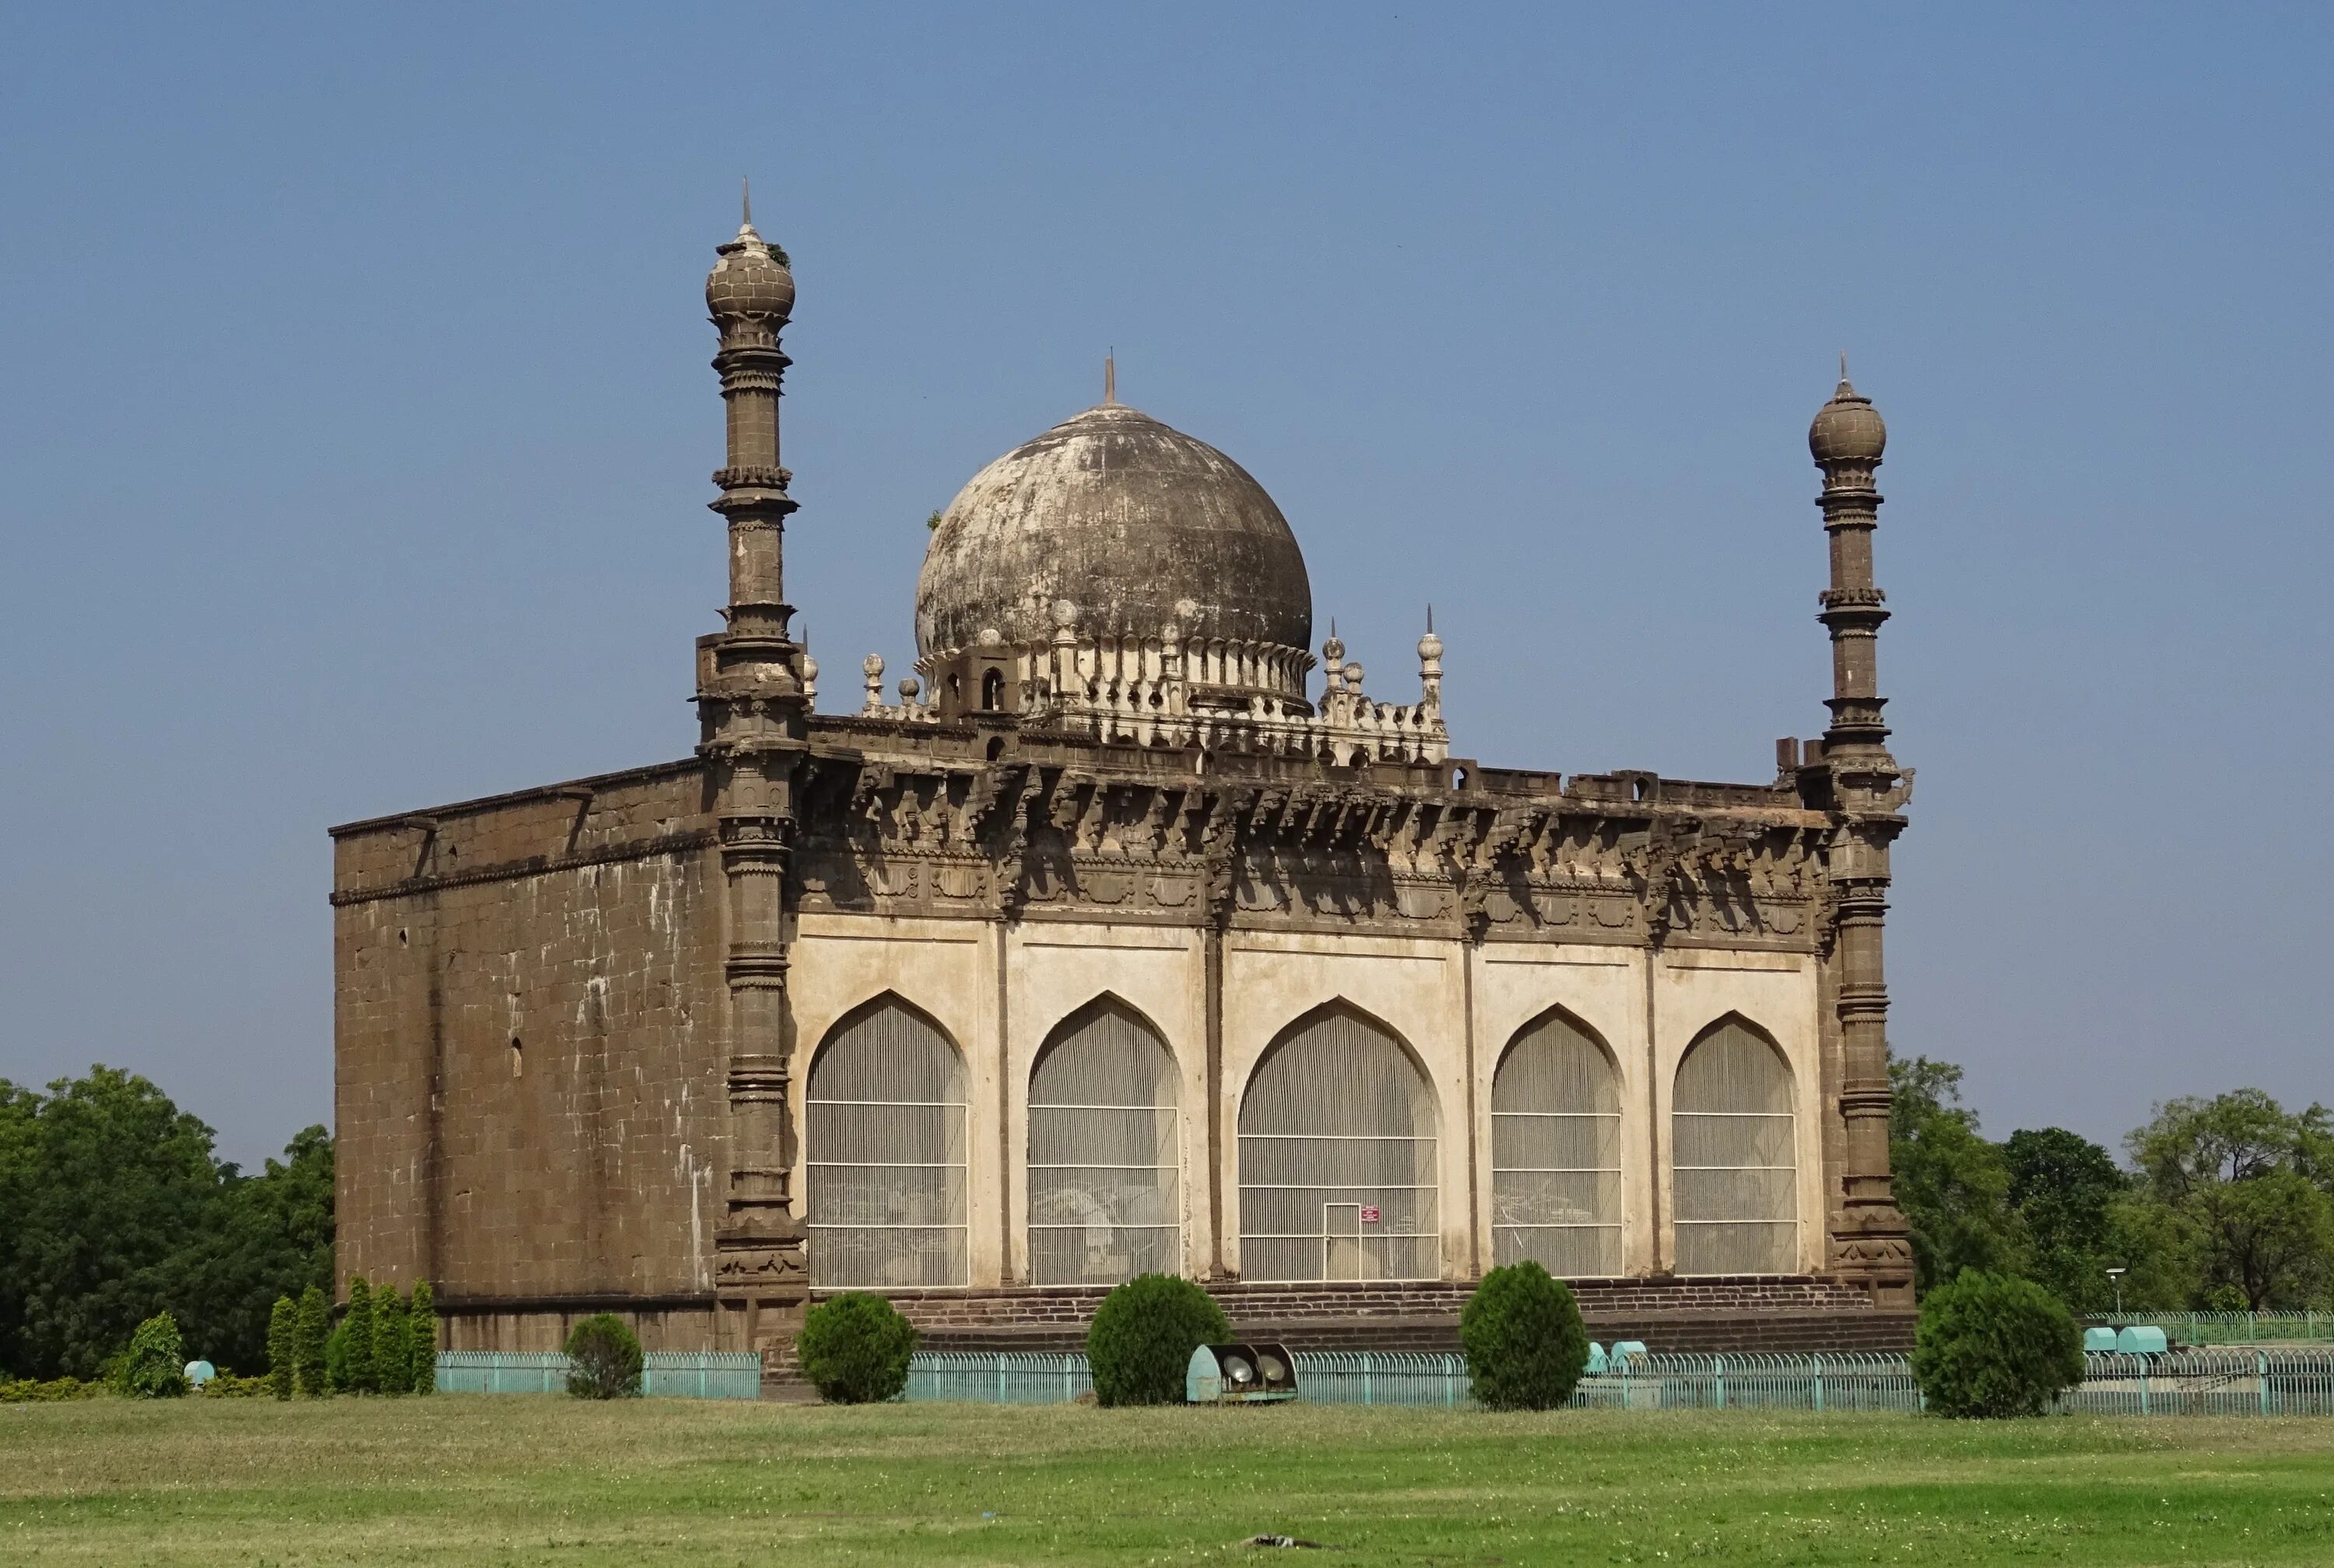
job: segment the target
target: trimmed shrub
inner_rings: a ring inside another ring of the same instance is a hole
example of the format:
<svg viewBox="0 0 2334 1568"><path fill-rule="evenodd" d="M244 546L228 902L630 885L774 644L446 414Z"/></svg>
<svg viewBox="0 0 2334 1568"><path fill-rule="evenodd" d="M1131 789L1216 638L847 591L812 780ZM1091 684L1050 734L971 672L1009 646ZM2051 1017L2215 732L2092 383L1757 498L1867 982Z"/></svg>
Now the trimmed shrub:
<svg viewBox="0 0 2334 1568"><path fill-rule="evenodd" d="M796 1342L798 1362L805 1375L825 1400L837 1403L879 1402L894 1399L904 1390L918 1332L882 1296L863 1293L847 1293L832 1298L809 1311Z"/></svg>
<svg viewBox="0 0 2334 1568"><path fill-rule="evenodd" d="M1181 1403L1191 1353L1201 1345L1230 1340L1231 1331L1220 1306L1197 1284L1175 1275L1143 1275L1115 1286L1100 1303L1088 1331L1087 1352L1097 1403L1105 1407Z"/></svg>
<svg viewBox="0 0 2334 1568"><path fill-rule="evenodd" d="M137 1398L183 1397L189 1387L184 1370L188 1359L180 1332L172 1316L166 1312L145 1320L135 1332L125 1357L120 1362L116 1375L119 1391Z"/></svg>
<svg viewBox="0 0 2334 1568"><path fill-rule="evenodd" d="M257 1376L237 1376L230 1371L221 1371L201 1385L197 1391L201 1398L257 1398L268 1396L272 1391L272 1378Z"/></svg>
<svg viewBox="0 0 2334 1568"><path fill-rule="evenodd" d="M411 1353L406 1303L395 1286L384 1286L374 1293L374 1356L376 1388L383 1394L400 1395L410 1390Z"/></svg>
<svg viewBox="0 0 2334 1568"><path fill-rule="evenodd" d="M339 1332L343 1337L342 1366L335 1386L342 1391L364 1393L377 1392L378 1385L374 1356L375 1313L371 1289L363 1275L352 1277L347 1307Z"/></svg>
<svg viewBox="0 0 2334 1568"><path fill-rule="evenodd" d="M1534 1260L1490 1269L1461 1313L1461 1334L1473 1396L1484 1408L1495 1410L1538 1410L1560 1408L1569 1400L1588 1361L1588 1337L1573 1292Z"/></svg>
<svg viewBox="0 0 2334 1568"><path fill-rule="evenodd" d="M437 1321L429 1282L421 1279L414 1284L409 1308L409 1327L411 1342L410 1389L416 1395L429 1395L436 1392L435 1364L438 1347Z"/></svg>
<svg viewBox="0 0 2334 1568"><path fill-rule="evenodd" d="M302 1293L296 1323L294 1355L296 1392L304 1397L322 1397L330 1390L326 1346L332 1332L329 1301L320 1286L311 1284Z"/></svg>
<svg viewBox="0 0 2334 1568"><path fill-rule="evenodd" d="M295 1390L299 1308L288 1295L278 1297L271 1308L266 1337L269 1369L267 1379L269 1391L278 1400L289 1400Z"/></svg>
<svg viewBox="0 0 2334 1568"><path fill-rule="evenodd" d="M566 1389L572 1397L605 1400L637 1396L641 1391L644 1355L637 1337L622 1319L611 1313L599 1313L582 1320L573 1329L564 1347L571 1363Z"/></svg>
<svg viewBox="0 0 2334 1568"><path fill-rule="evenodd" d="M68 1376L52 1380L43 1381L27 1379L12 1380L0 1379L0 1404L53 1401L93 1398L111 1392L103 1382L83 1380Z"/></svg>
<svg viewBox="0 0 2334 1568"><path fill-rule="evenodd" d="M2079 1331L2067 1307L2033 1281L1965 1269L1954 1282L1933 1289L1922 1302L1911 1365L1930 1411L1952 1418L2004 1418L2041 1414L2062 1391L2080 1382L2086 1371Z"/></svg>

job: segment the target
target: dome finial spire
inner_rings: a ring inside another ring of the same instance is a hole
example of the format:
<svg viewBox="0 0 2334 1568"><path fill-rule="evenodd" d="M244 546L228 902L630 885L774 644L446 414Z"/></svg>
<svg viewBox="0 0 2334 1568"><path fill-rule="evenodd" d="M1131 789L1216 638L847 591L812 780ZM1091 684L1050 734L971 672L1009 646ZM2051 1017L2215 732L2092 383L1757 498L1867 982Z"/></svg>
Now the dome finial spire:
<svg viewBox="0 0 2334 1568"><path fill-rule="evenodd" d="M1106 351L1104 369L1104 394L1103 401L1106 405L1116 404L1114 380L1114 348Z"/></svg>
<svg viewBox="0 0 2334 1568"><path fill-rule="evenodd" d="M741 228L749 230L752 226L750 197L750 178L741 176Z"/></svg>

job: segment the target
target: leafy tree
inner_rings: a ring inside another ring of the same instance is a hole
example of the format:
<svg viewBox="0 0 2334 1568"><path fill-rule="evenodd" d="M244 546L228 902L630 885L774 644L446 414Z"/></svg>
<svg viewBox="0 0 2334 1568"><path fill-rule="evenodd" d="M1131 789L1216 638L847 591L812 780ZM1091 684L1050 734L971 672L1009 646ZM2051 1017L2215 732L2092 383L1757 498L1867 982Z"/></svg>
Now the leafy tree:
<svg viewBox="0 0 2334 1568"><path fill-rule="evenodd" d="M290 1296L279 1296L271 1310L267 1339L269 1391L278 1400L290 1400L295 1390L298 1354L298 1308Z"/></svg>
<svg viewBox="0 0 2334 1568"><path fill-rule="evenodd" d="M413 1286L409 1307L409 1324L411 1345L410 1383L412 1393L427 1396L436 1391L436 1360L438 1346L438 1328L432 1292L428 1280L418 1280Z"/></svg>
<svg viewBox="0 0 2334 1568"><path fill-rule="evenodd" d="M411 1371L411 1346L406 1303L393 1285L385 1285L374 1293L374 1368L378 1391L391 1395L400 1395L410 1391Z"/></svg>
<svg viewBox="0 0 2334 1568"><path fill-rule="evenodd" d="M142 1077L99 1065L81 1079L58 1080L42 1094L0 1081L0 1363L39 1376L92 1376L140 1322L167 1310L202 1354L225 1366L262 1363L272 1302L331 1272L331 1141L322 1128L311 1128L258 1178L216 1159L213 1132Z"/></svg>
<svg viewBox="0 0 2334 1568"><path fill-rule="evenodd" d="M344 1347L340 1387L346 1391L361 1393L377 1392L379 1387L375 1361L375 1314L371 1286L362 1275L351 1280L348 1304L341 1326Z"/></svg>
<svg viewBox="0 0 2334 1568"><path fill-rule="evenodd" d="M2243 1180L2202 1186L2184 1204L2204 1237L2204 1275L2211 1286L2225 1287L2242 1294L2245 1309L2255 1311L2305 1307L2321 1299L2334 1265L2334 1201L2295 1169L2280 1166Z"/></svg>
<svg viewBox="0 0 2334 1568"><path fill-rule="evenodd" d="M296 1390L303 1397L320 1397L330 1391L326 1347L331 1332L330 1303L322 1286L311 1284L302 1293L297 1317L294 1355Z"/></svg>
<svg viewBox="0 0 2334 1568"><path fill-rule="evenodd" d="M2029 1244L2029 1273L2076 1313L2101 1313L2114 1304L2113 1287L2106 1268L2127 1264L2109 1251L2113 1206L2129 1184L2107 1150L2063 1128L2015 1130L2001 1149L2009 1180L2008 1197Z"/></svg>
<svg viewBox="0 0 2334 1568"><path fill-rule="evenodd" d="M2161 1104L2150 1122L2129 1135L2127 1147L2144 1177L2150 1198L2176 1213L2194 1265L2193 1303L2221 1291L2240 1294L2251 1310L2305 1305L2320 1299L2334 1274L2334 1201L2320 1179L2329 1173L2329 1111L2317 1104L2296 1116L2259 1089L2243 1089L2211 1098L2181 1098Z"/></svg>
<svg viewBox="0 0 2334 1568"><path fill-rule="evenodd" d="M83 1079L55 1082L31 1107L29 1138L23 1128L22 1092L14 1092L13 1200L7 1260L0 1277L11 1281L16 1334L0 1359L32 1375L93 1377L107 1356L127 1342L140 1324L169 1306L187 1306L180 1260L207 1228L223 1184L207 1126L181 1111L144 1078L100 1066ZM188 1313L199 1333L207 1326L198 1312Z"/></svg>
<svg viewBox="0 0 2334 1568"><path fill-rule="evenodd" d="M1976 1113L1961 1104L1962 1069L1953 1064L1916 1057L1892 1061L1891 1156L1896 1198L1912 1230L1916 1291L1924 1292L1970 1268L2013 1273L2024 1268L2027 1250L2022 1228L2010 1201L2011 1172L2000 1149L1979 1136Z"/></svg>

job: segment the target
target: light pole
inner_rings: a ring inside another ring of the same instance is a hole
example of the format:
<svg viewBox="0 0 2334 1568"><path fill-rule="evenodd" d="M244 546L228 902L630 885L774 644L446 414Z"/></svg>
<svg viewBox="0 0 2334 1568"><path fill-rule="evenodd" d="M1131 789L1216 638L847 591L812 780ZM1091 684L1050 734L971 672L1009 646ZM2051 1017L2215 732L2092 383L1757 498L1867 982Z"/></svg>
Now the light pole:
<svg viewBox="0 0 2334 1568"><path fill-rule="evenodd" d="M2120 1285L2121 1276L2127 1271L2126 1266L2108 1267L2105 1271L2114 1283L2116 1294L2116 1315L2119 1321L2124 1316Z"/></svg>

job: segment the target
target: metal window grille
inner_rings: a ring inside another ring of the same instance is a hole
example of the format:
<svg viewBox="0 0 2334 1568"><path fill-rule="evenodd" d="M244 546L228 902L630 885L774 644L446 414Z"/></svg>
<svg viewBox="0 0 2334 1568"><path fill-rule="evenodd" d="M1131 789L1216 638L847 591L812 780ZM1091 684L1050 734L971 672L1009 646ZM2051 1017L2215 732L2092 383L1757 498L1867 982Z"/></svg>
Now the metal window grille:
<svg viewBox="0 0 2334 1568"><path fill-rule="evenodd" d="M1576 1025L1551 1014L1519 1032L1494 1074L1492 1092L1493 1229L1494 1262L1502 1265L1532 1259L1560 1277L1615 1276L1623 1271L1619 1090L1613 1066L1602 1049Z"/></svg>
<svg viewBox="0 0 2334 1568"><path fill-rule="evenodd" d="M1690 1048L1677 1073L1673 1105L1673 1159L1675 1269L1680 1275L1788 1274L1796 1267L1797 1207L1796 1144L1789 1070L1773 1044L1731 1019L1704 1034Z"/></svg>
<svg viewBox="0 0 2334 1568"><path fill-rule="evenodd" d="M1182 1257L1179 1188L1178 1082L1173 1058L1155 1034L1129 1010L1107 1001L1075 1018L1037 1062L1031 1077L1028 1136L1028 1246L1033 1284L1114 1284L1143 1273L1181 1273Z"/></svg>
<svg viewBox="0 0 2334 1568"><path fill-rule="evenodd" d="M1436 1143L1432 1091L1398 1043L1383 1029L1353 1013L1336 1011L1317 1015L1275 1043L1259 1063L1243 1098L1239 1119L1239 1213L1242 1275L1251 1280L1292 1281L1432 1278L1439 1271Z"/></svg>
<svg viewBox="0 0 2334 1568"><path fill-rule="evenodd" d="M960 1053L931 1024L903 1006L888 1002L844 1024L813 1063L807 1088L805 1139L809 1267L820 1285L873 1288L962 1285L969 1283L966 1159L968 1143L966 1073Z"/></svg>

